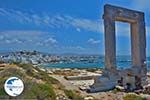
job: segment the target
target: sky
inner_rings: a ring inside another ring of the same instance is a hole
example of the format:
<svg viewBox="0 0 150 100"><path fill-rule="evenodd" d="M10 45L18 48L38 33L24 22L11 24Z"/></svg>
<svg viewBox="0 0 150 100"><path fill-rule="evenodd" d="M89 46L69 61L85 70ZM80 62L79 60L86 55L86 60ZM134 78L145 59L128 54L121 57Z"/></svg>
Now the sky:
<svg viewBox="0 0 150 100"><path fill-rule="evenodd" d="M0 52L6 52L22 50L35 50L43 52L54 53L60 54L61 53L67 53L90 54L104 54L104 29L102 16L103 14L103 8L105 4L110 4L123 7L130 9L141 11L145 13L146 26L147 38L147 55L150 55L150 14L150 0L0 0L0 46L1 44ZM117 55L127 55L131 54L130 35L130 26L128 23L116 22L116 29Z"/></svg>

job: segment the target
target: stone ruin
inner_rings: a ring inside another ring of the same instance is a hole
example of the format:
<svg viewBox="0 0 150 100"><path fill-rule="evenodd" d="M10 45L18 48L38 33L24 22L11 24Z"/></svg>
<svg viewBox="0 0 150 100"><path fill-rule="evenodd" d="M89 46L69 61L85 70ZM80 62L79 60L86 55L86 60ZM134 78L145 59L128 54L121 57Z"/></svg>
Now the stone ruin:
<svg viewBox="0 0 150 100"><path fill-rule="evenodd" d="M106 4L104 7L104 13L103 17L104 21L105 37L105 69L103 74L101 75L103 76L95 77L94 81L95 80L94 84L88 89L89 92L93 92L104 91L112 89L117 85L120 85L126 89L130 90L131 91L133 90L142 88L143 85L146 84L146 75L147 71L146 62L146 37L145 24L144 13L142 12L132 10L120 7L118 7ZM116 62L116 46L115 27L115 21L117 21L126 22L130 24L131 40L131 48L132 60L132 64L131 68L122 70L117 69Z"/></svg>

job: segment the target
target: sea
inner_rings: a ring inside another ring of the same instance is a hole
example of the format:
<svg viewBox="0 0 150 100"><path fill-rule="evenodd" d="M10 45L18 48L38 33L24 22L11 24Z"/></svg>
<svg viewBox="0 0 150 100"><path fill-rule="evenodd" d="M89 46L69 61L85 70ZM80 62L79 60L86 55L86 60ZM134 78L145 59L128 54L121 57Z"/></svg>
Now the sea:
<svg viewBox="0 0 150 100"><path fill-rule="evenodd" d="M42 64L42 66L50 68L77 68L82 69L89 68L87 69L92 68L104 68L104 57L97 57L97 58L96 60L95 58L93 62L93 58L92 61L90 61L91 59L90 59L87 61L78 61L80 60L76 61L67 63L67 62L52 63L48 63ZM127 56L119 56L117 57L116 58L117 68L120 69L124 69L131 68L132 64L131 58ZM150 57L147 57L147 62L146 60L147 64L147 68L150 72Z"/></svg>

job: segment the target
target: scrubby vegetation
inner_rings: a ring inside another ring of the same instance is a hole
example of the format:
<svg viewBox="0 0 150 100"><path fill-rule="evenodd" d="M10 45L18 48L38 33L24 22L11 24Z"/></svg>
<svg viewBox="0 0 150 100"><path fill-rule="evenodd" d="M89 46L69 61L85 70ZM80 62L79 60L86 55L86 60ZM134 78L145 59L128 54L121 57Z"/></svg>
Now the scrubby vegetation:
<svg viewBox="0 0 150 100"><path fill-rule="evenodd" d="M30 99L47 100L55 100L56 98L56 94L54 90L52 85L55 84L59 86L60 82L55 79L54 79L44 72L40 71L38 68L36 69L30 64L21 64L17 63L10 66L5 67L3 71L2 69L0 72L1 79L0 77L0 99L10 98L9 97L5 92L3 87L6 79L10 77L14 76L18 77L23 80L25 87L24 91L21 95L14 99Z"/></svg>
<svg viewBox="0 0 150 100"><path fill-rule="evenodd" d="M25 88L22 94L21 95L14 98L12 99L29 99L46 100L56 100L57 97L59 97L57 93L57 91L62 91L64 97L68 98L72 100L83 100L83 98L77 92L70 90L66 90L62 84L57 80L52 77L48 76L50 75L46 73L47 72L41 70L37 67L35 67L31 64L15 63L9 64L1 70L0 71L0 100L2 99L6 99L10 98L5 92L3 87L6 80L7 79L10 77L14 77L12 76L19 77L24 82Z"/></svg>
<svg viewBox="0 0 150 100"><path fill-rule="evenodd" d="M31 64L26 64L22 63L17 65L19 66L25 70L28 75L37 79L40 79L46 82L46 83L53 84L59 84L59 81L49 76L48 74L36 67L32 67L34 66ZM35 72L36 69L37 72Z"/></svg>
<svg viewBox="0 0 150 100"><path fill-rule="evenodd" d="M25 91L23 95L25 96L25 99L30 99L28 98L32 99L33 98L34 99L35 98L39 100L46 100L44 99L51 100L55 100L56 99L56 95L51 85L47 84L40 84L34 83L36 84L30 83L28 83L28 85L32 85L30 89L26 90Z"/></svg>
<svg viewBox="0 0 150 100"><path fill-rule="evenodd" d="M68 90L64 90L65 93L68 98L72 100L83 100L85 99L76 93L74 92L76 91Z"/></svg>
<svg viewBox="0 0 150 100"><path fill-rule="evenodd" d="M0 59L0 64L3 64L5 62L1 60Z"/></svg>
<svg viewBox="0 0 150 100"><path fill-rule="evenodd" d="M124 99L122 100L145 100L143 98L137 95L133 94L128 94L122 98Z"/></svg>
<svg viewBox="0 0 150 100"><path fill-rule="evenodd" d="M87 68L86 70L90 72L94 72L100 69L102 72L103 70L103 68Z"/></svg>
<svg viewBox="0 0 150 100"><path fill-rule="evenodd" d="M2 95L6 95L5 90L4 92L3 85L5 80L2 78L0 78L0 97Z"/></svg>
<svg viewBox="0 0 150 100"><path fill-rule="evenodd" d="M115 88L111 91L115 94L119 92L120 92L122 91L116 88Z"/></svg>

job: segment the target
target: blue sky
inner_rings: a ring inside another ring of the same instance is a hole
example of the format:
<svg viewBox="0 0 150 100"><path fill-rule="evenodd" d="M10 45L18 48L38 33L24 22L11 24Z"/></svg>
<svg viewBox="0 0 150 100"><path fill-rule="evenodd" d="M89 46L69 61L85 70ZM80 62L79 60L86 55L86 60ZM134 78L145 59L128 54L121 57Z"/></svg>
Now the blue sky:
<svg viewBox="0 0 150 100"><path fill-rule="evenodd" d="M147 55L150 55L150 40L150 18L147 16L150 16L150 0L0 0L0 46L1 44L0 52L8 51L27 50L36 50L44 52L55 53L64 53L97 54L104 54L104 36L103 21L102 17L103 13L103 7L106 3L114 5L120 6L145 12L146 21L147 39ZM126 55L130 54L130 28L129 24L125 23L116 22L117 32L116 31L117 41L117 54L122 55L126 54Z"/></svg>

